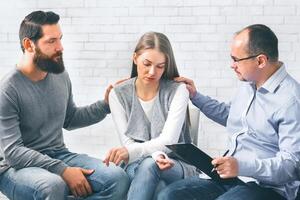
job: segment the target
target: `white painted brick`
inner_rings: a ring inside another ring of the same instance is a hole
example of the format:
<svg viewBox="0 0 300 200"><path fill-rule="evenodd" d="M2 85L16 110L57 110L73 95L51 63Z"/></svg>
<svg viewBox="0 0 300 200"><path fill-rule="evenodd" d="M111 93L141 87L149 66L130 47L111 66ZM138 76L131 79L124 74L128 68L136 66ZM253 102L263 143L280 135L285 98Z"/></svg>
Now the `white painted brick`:
<svg viewBox="0 0 300 200"><path fill-rule="evenodd" d="M226 22L226 17L222 16L211 16L210 15L209 20L205 20L207 21L211 24L222 24Z"/></svg>
<svg viewBox="0 0 300 200"><path fill-rule="evenodd" d="M297 34L299 33L299 27L298 27L293 24L283 24L282 26L281 24L278 28L278 32L281 33Z"/></svg>
<svg viewBox="0 0 300 200"><path fill-rule="evenodd" d="M114 35L113 36L113 41L134 41L136 40L136 36L133 34L116 34Z"/></svg>
<svg viewBox="0 0 300 200"><path fill-rule="evenodd" d="M217 7L212 7L205 6L201 7L193 7L192 14L197 16L198 15L219 15L220 11L221 10Z"/></svg>
<svg viewBox="0 0 300 200"><path fill-rule="evenodd" d="M196 23L194 24L210 24L210 16L198 16L200 15L196 16Z"/></svg>
<svg viewBox="0 0 300 200"><path fill-rule="evenodd" d="M128 23L126 26L125 24L122 32L131 33L138 33L140 30L140 26L138 25L133 24L131 25L132 24L128 25Z"/></svg>
<svg viewBox="0 0 300 200"><path fill-rule="evenodd" d="M279 42L278 47L281 51L286 51L290 52L292 49L292 44L289 42Z"/></svg>
<svg viewBox="0 0 300 200"><path fill-rule="evenodd" d="M72 24L92 24L90 25L99 24L115 24L119 24L119 18L117 17L72 17Z"/></svg>
<svg viewBox="0 0 300 200"><path fill-rule="evenodd" d="M292 61L296 59L296 52L280 52L280 58L283 60L287 60Z"/></svg>
<svg viewBox="0 0 300 200"><path fill-rule="evenodd" d="M128 48L128 44L124 42L114 42L112 43L106 43L105 46L105 50L110 51L115 51L119 50L119 51L123 50L127 50Z"/></svg>
<svg viewBox="0 0 300 200"><path fill-rule="evenodd" d="M272 0L246 0L248 1L242 0L237 0L237 5L246 6L258 5L263 6L267 6L274 5L274 1Z"/></svg>
<svg viewBox="0 0 300 200"><path fill-rule="evenodd" d="M62 30L64 34L69 33L67 34L74 33L96 33L100 31L100 26L90 25L81 25L83 24L79 25L78 23L78 25L74 25L68 24L69 25L64 25L62 28ZM68 39L68 36L67 37Z"/></svg>
<svg viewBox="0 0 300 200"><path fill-rule="evenodd" d="M153 8L147 8L143 7L145 8L136 7L133 7L129 8L129 16L133 16L137 17L142 16L153 16Z"/></svg>
<svg viewBox="0 0 300 200"><path fill-rule="evenodd" d="M128 25L126 24L135 25L137 24L140 25L145 23L144 17L123 17L118 20L120 20L120 24L123 24Z"/></svg>
<svg viewBox="0 0 300 200"><path fill-rule="evenodd" d="M220 7L228 5L231 6L229 5L234 5L236 2L236 0L212 0L210 5Z"/></svg>
<svg viewBox="0 0 300 200"><path fill-rule="evenodd" d="M118 76L122 78L129 78L131 73L131 67L125 67L123 68L118 70Z"/></svg>
<svg viewBox="0 0 300 200"><path fill-rule="evenodd" d="M160 32L164 33L165 31L165 25L163 24L147 24L149 25L145 24L147 25L142 25L142 27L140 27L140 31L138 31L142 34L144 34L146 32L153 31Z"/></svg>
<svg viewBox="0 0 300 200"><path fill-rule="evenodd" d="M148 24L162 24L162 25L166 24L170 24L171 19L168 17L146 17L145 19L145 23Z"/></svg>
<svg viewBox="0 0 300 200"><path fill-rule="evenodd" d="M89 40L87 41L105 42L112 41L113 39L113 35L108 33L103 33L99 34L89 34L88 36Z"/></svg>
<svg viewBox="0 0 300 200"><path fill-rule="evenodd" d="M104 50L105 46L105 43L101 42L85 42L84 45L84 49L87 50L94 50L98 51L100 50Z"/></svg>
<svg viewBox="0 0 300 200"><path fill-rule="evenodd" d="M221 87L219 88L225 87L229 87L233 86L233 81L231 79L219 78L212 78L211 80L210 78L211 86L214 87Z"/></svg>
<svg viewBox="0 0 300 200"><path fill-rule="evenodd" d="M288 16L284 17L285 24L299 24L300 18L300 16Z"/></svg>
<svg viewBox="0 0 300 200"><path fill-rule="evenodd" d="M114 60L118 58L117 55L118 57L118 53L114 51L110 52L102 51L101 50L97 56L98 61L100 58L100 60L104 59L105 60L110 59L114 59Z"/></svg>
<svg viewBox="0 0 300 200"><path fill-rule="evenodd" d="M217 69L196 69L196 72L197 78L220 78L221 76L221 71Z"/></svg>
<svg viewBox="0 0 300 200"><path fill-rule="evenodd" d="M235 90L234 90L231 88L217 88L217 96L225 97L230 98L234 95Z"/></svg>
<svg viewBox="0 0 300 200"><path fill-rule="evenodd" d="M181 7L179 6L184 6L184 2L181 0L176 0L172 1L166 0L145 0L145 5L148 6L156 6L171 7L176 6Z"/></svg>
<svg viewBox="0 0 300 200"><path fill-rule="evenodd" d="M195 69L182 69L184 70L180 70L180 72L181 76L188 77L192 77L195 73Z"/></svg>
<svg viewBox="0 0 300 200"><path fill-rule="evenodd" d="M215 33L211 34L201 34L200 37L200 41L207 42L220 42L224 41L224 35Z"/></svg>
<svg viewBox="0 0 300 200"><path fill-rule="evenodd" d="M251 24L251 23L253 19L253 17L251 16L238 16L240 17L232 16L227 16L226 19L226 23L229 24Z"/></svg>
<svg viewBox="0 0 300 200"><path fill-rule="evenodd" d="M122 67L127 66L127 62L129 61L126 60L110 60L112 61L108 61L108 67L111 68L124 68Z"/></svg>
<svg viewBox="0 0 300 200"><path fill-rule="evenodd" d="M192 8L190 7L180 7L179 6L178 11L179 16L187 16L191 15L192 11Z"/></svg>
<svg viewBox="0 0 300 200"><path fill-rule="evenodd" d="M262 6L250 6L252 7L246 6L248 7L244 6L225 6L220 9L220 15L230 16L232 15L241 17L240 16L263 15L263 11L264 11Z"/></svg>
<svg viewBox="0 0 300 200"><path fill-rule="evenodd" d="M206 6L210 5L210 0L200 0L202 1L196 0L183 0L184 5L189 7L189 6L193 7L200 6Z"/></svg>
<svg viewBox="0 0 300 200"><path fill-rule="evenodd" d="M0 36L0 42L7 41L8 39L8 35L3 33L1 33ZM1 45L1 42L0 44ZM1 47L2 47L3 46L1 46Z"/></svg>
<svg viewBox="0 0 300 200"><path fill-rule="evenodd" d="M193 27L192 25L191 32L200 33L211 33L216 32L216 25L194 25Z"/></svg>
<svg viewBox="0 0 300 200"><path fill-rule="evenodd" d="M187 25L166 25L166 28L165 29L167 32L180 33L190 32L192 28L191 26Z"/></svg>
<svg viewBox="0 0 300 200"><path fill-rule="evenodd" d="M267 6L269 7L264 7L264 14L267 15L272 15L270 16L275 15L275 16L278 15L283 15L287 16L294 15L296 12L296 7L292 6Z"/></svg>
<svg viewBox="0 0 300 200"><path fill-rule="evenodd" d="M216 88L212 88L208 87L210 88L201 87L197 85L197 89L198 87L197 91L198 91L204 95L211 96L216 96L217 94L217 90Z"/></svg>
<svg viewBox="0 0 300 200"><path fill-rule="evenodd" d="M199 40L199 36L198 34L190 33L180 34L182 33L174 33L173 32L172 37L170 37L172 41L178 42L183 41L195 41Z"/></svg>
<svg viewBox="0 0 300 200"><path fill-rule="evenodd" d="M300 4L300 2L297 0L274 0L274 4L277 5L285 6L286 5L294 5L297 6L295 5L299 6Z"/></svg>
<svg viewBox="0 0 300 200"><path fill-rule="evenodd" d="M227 37L229 35L231 40L233 33L237 32L236 31L236 30L240 30L242 28L240 24L225 24L227 25L223 24L225 25L217 25L217 32L227 33ZM247 21L245 24L249 24Z"/></svg>
<svg viewBox="0 0 300 200"><path fill-rule="evenodd" d="M154 9L154 16L177 16L178 14L178 8L174 7L175 8L166 7L168 8L158 8Z"/></svg>
<svg viewBox="0 0 300 200"><path fill-rule="evenodd" d="M185 60L185 62L184 60L185 66L189 66L193 68L198 68L207 69L209 67L210 63L210 61L205 61L201 59L202 60L187 60L189 61Z"/></svg>
<svg viewBox="0 0 300 200"><path fill-rule="evenodd" d="M284 17L282 16L252 16L252 23L255 24L266 24L271 25L269 24L274 24L278 25L279 24L283 24L284 22Z"/></svg>
<svg viewBox="0 0 300 200"><path fill-rule="evenodd" d="M83 7L84 5L84 0L78 0L66 1L54 0L50 1L38 0L37 3L38 7L41 8L53 8L70 7Z"/></svg>
<svg viewBox="0 0 300 200"><path fill-rule="evenodd" d="M97 7L97 0L85 0L84 3L84 7Z"/></svg>
<svg viewBox="0 0 300 200"><path fill-rule="evenodd" d="M15 1L14 8L24 8L22 9L27 8L36 8L37 6L37 0L28 0L24 1L19 1L16 3Z"/></svg>
<svg viewBox="0 0 300 200"><path fill-rule="evenodd" d="M131 61L134 49L130 50L132 49L121 52L117 52L119 53L117 55L119 59L129 60L128 61L128 63L131 63Z"/></svg>

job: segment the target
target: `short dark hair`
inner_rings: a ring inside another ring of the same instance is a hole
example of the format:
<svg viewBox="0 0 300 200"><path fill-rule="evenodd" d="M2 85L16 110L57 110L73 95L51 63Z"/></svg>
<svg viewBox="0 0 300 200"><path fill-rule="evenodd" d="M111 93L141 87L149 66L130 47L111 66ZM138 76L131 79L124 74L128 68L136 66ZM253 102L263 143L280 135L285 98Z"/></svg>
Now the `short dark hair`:
<svg viewBox="0 0 300 200"><path fill-rule="evenodd" d="M166 61L165 70L162 76L163 79L167 79L172 80L176 77L180 76L179 75L176 63L171 44L167 36L162 33L156 32L147 32L140 38L134 52L138 55L142 53L142 51L143 51L147 49L157 49L166 56ZM133 61L131 75L132 78L137 76L137 66Z"/></svg>
<svg viewBox="0 0 300 200"><path fill-rule="evenodd" d="M268 26L261 24L254 24L245 28L241 31L239 33L245 30L249 31L248 51L249 55L264 54L266 55L271 62L276 61L278 61L279 54L278 51L278 39L275 34Z"/></svg>
<svg viewBox="0 0 300 200"><path fill-rule="evenodd" d="M48 25L57 24L60 18L56 13L50 11L46 12L42 11L34 11L25 17L20 26L19 32L19 36L21 48L24 53L24 49L22 42L24 38L28 38L34 42L34 43L43 36L42 27L42 25Z"/></svg>

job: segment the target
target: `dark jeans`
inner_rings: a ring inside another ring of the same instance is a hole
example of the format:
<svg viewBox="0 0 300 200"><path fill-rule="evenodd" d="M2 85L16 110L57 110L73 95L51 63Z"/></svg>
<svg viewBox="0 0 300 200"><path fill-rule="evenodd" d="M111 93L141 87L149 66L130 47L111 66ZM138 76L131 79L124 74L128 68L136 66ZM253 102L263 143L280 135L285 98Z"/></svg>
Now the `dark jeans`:
<svg viewBox="0 0 300 200"><path fill-rule="evenodd" d="M269 199L276 200L284 200L284 198L276 192L271 189L265 188L260 186L254 182L250 182L245 184L224 184L218 183L212 180L202 179L198 177L193 177L187 179L181 180L171 184L166 188L161 191L158 196L158 200L216 200L214 199L221 200L265 200Z"/></svg>

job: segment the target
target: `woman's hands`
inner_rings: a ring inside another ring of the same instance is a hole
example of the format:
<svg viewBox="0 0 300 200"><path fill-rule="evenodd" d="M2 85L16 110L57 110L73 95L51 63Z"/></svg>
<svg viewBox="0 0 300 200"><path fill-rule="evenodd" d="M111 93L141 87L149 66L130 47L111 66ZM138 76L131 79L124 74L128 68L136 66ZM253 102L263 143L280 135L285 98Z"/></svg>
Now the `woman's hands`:
<svg viewBox="0 0 300 200"><path fill-rule="evenodd" d="M109 166L109 162L112 162L118 165L123 161L127 164L129 159L129 153L126 147L115 147L117 148L112 148L107 155L103 162L108 166Z"/></svg>

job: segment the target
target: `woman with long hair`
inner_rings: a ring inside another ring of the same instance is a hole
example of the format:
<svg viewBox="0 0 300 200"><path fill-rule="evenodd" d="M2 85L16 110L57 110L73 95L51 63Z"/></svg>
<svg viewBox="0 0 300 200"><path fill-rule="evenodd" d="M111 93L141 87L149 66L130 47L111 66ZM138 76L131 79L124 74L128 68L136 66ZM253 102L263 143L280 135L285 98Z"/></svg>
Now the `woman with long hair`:
<svg viewBox="0 0 300 200"><path fill-rule="evenodd" d="M170 152L164 145L178 143L191 143L187 111L189 95L185 85L173 81L174 78L179 76L172 48L168 39L164 34L156 32L148 32L141 37L134 51L131 78L115 87L111 92L109 98L110 109L123 146L111 149L107 155L105 163L113 162L116 164L124 163L126 171L132 181L128 194L128 199L132 200L135 199L142 200L152 199L159 181L162 180L167 184L171 183L175 181L195 174L195 168L166 154Z"/></svg>

